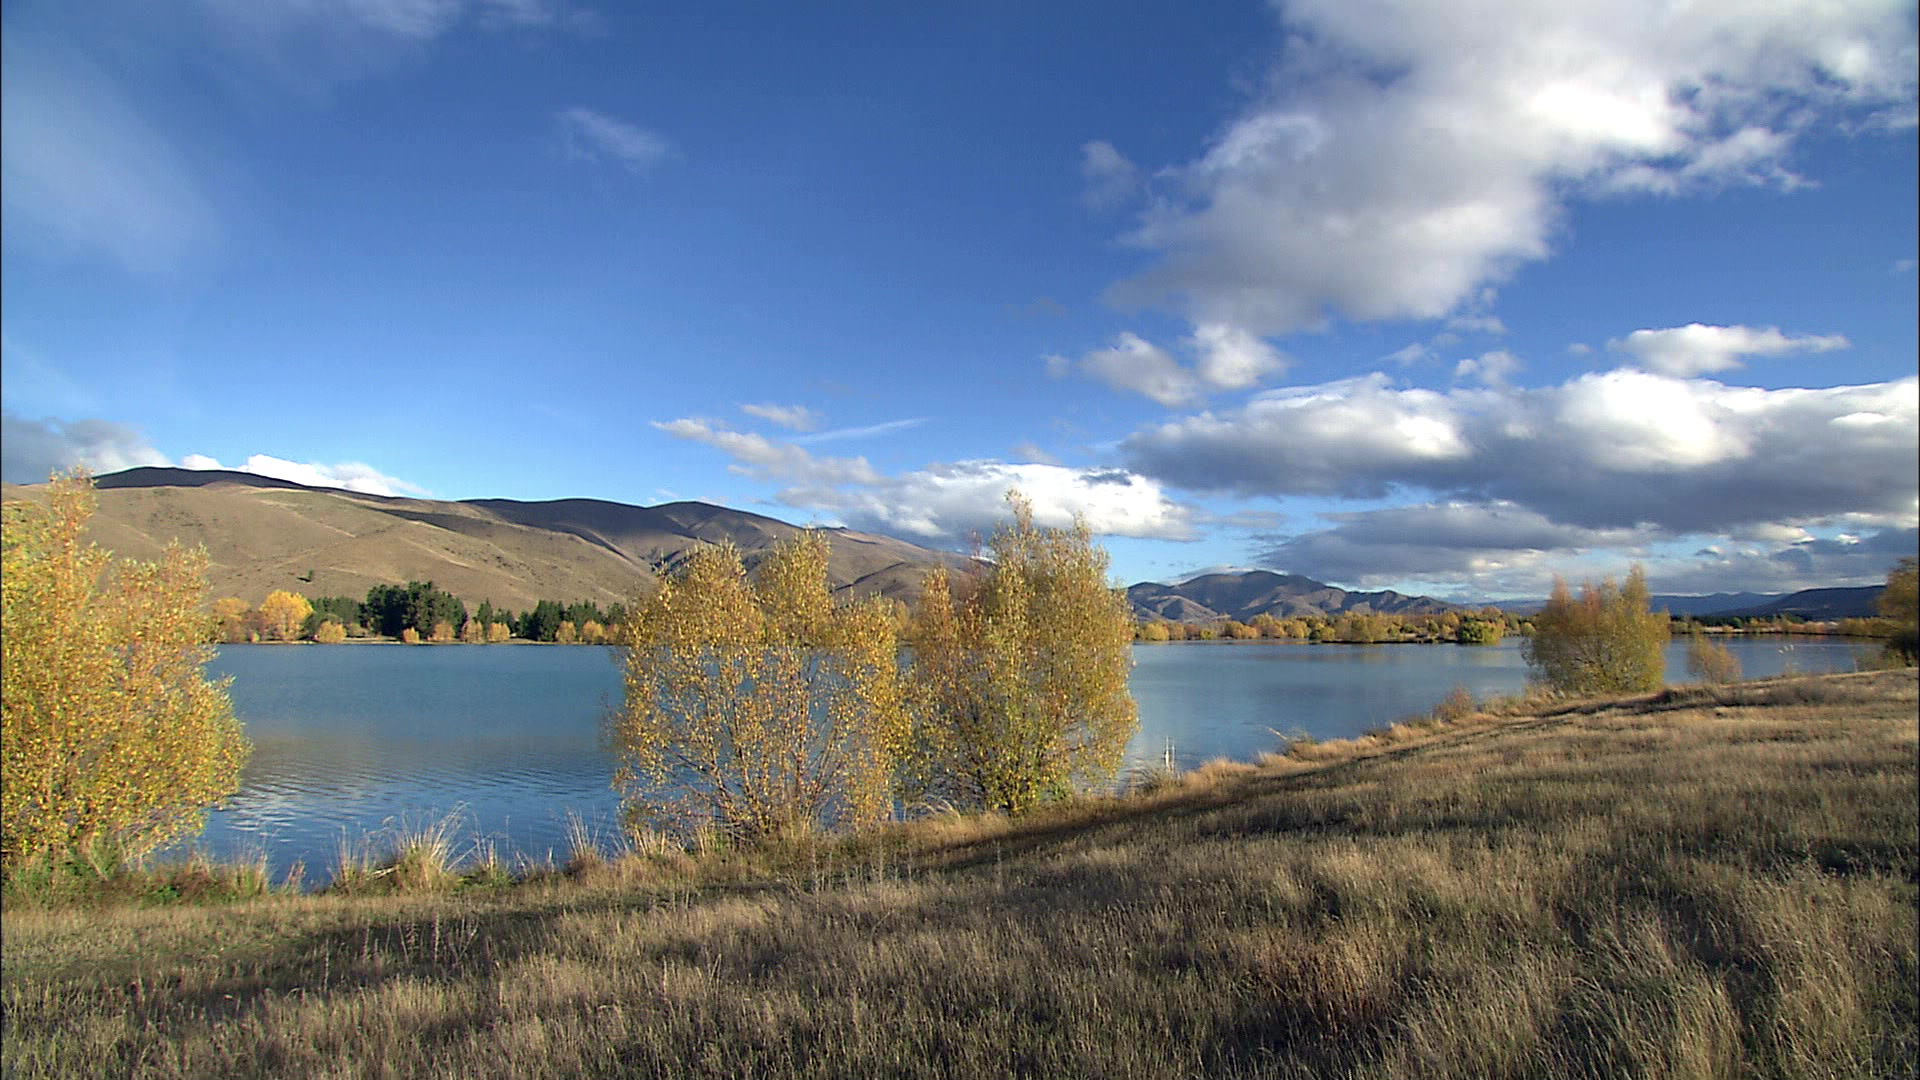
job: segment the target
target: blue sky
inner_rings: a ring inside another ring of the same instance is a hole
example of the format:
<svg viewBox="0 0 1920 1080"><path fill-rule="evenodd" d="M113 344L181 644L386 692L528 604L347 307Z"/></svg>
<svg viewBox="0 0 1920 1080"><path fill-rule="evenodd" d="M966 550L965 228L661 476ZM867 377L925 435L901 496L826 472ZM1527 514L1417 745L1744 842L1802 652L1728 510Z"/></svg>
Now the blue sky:
<svg viewBox="0 0 1920 1080"><path fill-rule="evenodd" d="M205 0L173 4L7 4L4 15L4 478L29 483L66 464L230 466L362 490L447 497L698 499L952 547L989 528L1017 485L1047 522L1082 516L1104 538L1119 580L1173 579L1207 566L1271 567L1345 585L1479 599L1540 595L1554 574L1601 576L1644 562L1657 592L1765 591L1872 582L1917 545L1916 20L1911 3L1364 2L1093 4L583 6L537 0Z"/></svg>

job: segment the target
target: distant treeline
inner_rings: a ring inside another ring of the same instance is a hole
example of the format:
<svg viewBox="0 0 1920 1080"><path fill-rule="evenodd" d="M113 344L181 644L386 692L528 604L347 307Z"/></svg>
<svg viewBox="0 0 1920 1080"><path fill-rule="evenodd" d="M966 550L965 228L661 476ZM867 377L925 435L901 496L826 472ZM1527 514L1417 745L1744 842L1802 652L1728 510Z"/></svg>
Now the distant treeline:
<svg viewBox="0 0 1920 1080"><path fill-rule="evenodd" d="M1186 623L1162 619L1147 619L1136 622L1135 641L1152 642L1192 640L1287 640L1333 643L1430 643L1497 644L1508 635L1527 635L1533 631L1532 619L1495 607L1422 615L1355 613L1279 618L1265 613L1246 621L1227 619L1201 623ZM1671 631L1676 635L1709 632L1756 634L1822 634L1869 638L1887 638L1895 635L1895 622L1885 618L1848 618L1835 621L1813 621L1791 613L1766 616L1671 616Z"/></svg>
<svg viewBox="0 0 1920 1080"><path fill-rule="evenodd" d="M471 614L463 600L429 582L409 581L405 586L375 585L363 601L347 596L326 596L310 599L294 591L274 591L257 609L232 596L214 602L215 637L226 643L307 640L333 644L351 638L383 637L407 641L498 643L513 639L568 644L598 644L609 640L615 627L627 618L626 606L618 603L604 609L591 602L540 601L520 614L484 601Z"/></svg>
<svg viewBox="0 0 1920 1080"><path fill-rule="evenodd" d="M1263 639L1362 644L1398 642L1484 644L1497 644L1508 634L1527 632L1528 625L1521 617L1493 606L1478 610L1419 615L1360 613L1303 616L1283 619L1264 613L1244 622L1232 619L1206 624L1189 624L1160 619L1142 621L1136 625L1135 640L1145 642L1228 639L1241 640Z"/></svg>

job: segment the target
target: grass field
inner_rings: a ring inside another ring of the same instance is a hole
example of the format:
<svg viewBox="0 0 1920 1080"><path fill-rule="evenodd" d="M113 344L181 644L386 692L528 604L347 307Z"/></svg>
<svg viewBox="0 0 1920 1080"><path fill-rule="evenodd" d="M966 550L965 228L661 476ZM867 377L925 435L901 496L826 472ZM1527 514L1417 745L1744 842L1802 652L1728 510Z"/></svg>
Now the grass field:
<svg viewBox="0 0 1920 1080"><path fill-rule="evenodd" d="M1912 1075L1920 1047L1916 676L1912 670L1689 690L1394 729L1347 743L1305 745L1256 765L1215 764L1128 798L1079 801L1020 822L946 816L833 845L614 855L512 886L375 895L275 895L230 905L7 911L4 918L5 1073L10 1076L844 1076L1867 1077Z"/></svg>

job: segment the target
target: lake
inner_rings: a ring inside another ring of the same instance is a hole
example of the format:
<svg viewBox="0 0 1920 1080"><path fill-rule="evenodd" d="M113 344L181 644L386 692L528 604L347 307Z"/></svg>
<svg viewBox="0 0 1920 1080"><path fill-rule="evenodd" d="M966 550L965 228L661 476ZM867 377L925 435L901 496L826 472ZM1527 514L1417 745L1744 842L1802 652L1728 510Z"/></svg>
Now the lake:
<svg viewBox="0 0 1920 1080"><path fill-rule="evenodd" d="M565 859L569 812L609 837L616 833L618 801L609 786L614 761L601 740L606 709L620 700L621 678L608 650L599 647L350 645L346 646L224 646L212 673L233 676L232 699L255 747L238 796L211 817L198 846L221 859L265 849L277 875L301 859L312 883L330 878L342 839L359 840L393 826L418 827L459 812L465 836L487 838L507 857ZM1457 685L1479 697L1522 690L1527 672L1516 639L1495 647L1428 645L1370 646L1200 642L1136 645L1132 684L1142 721L1129 755L1137 762L1160 762L1169 751L1183 768L1219 756L1248 760L1279 745L1281 733L1341 738L1430 708ZM1827 639L1725 638L1749 677L1850 669L1873 645ZM1666 659L1671 680L1685 680L1684 643L1675 642Z"/></svg>

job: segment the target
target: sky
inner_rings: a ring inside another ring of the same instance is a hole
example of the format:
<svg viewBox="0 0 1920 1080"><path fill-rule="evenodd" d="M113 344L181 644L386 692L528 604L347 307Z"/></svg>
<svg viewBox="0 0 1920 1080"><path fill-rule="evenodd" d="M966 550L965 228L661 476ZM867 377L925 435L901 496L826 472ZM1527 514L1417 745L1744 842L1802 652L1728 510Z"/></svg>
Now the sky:
<svg viewBox="0 0 1920 1080"><path fill-rule="evenodd" d="M595 497L645 505L689 498L963 550L1004 516L1007 490L1020 488L1044 525L1083 520L1109 549L1116 581L1175 580L1206 569L1264 567L1341 585L1467 599L1517 599L1644 565L1656 593L1768 592L1877 582L1920 536L1915 5L1837 0L1306 0L1302 2L586 5L557 0L111 0L85 5L10 0L3 10L4 263L0 294L4 479L32 483L68 466L233 468L354 490L450 499Z"/></svg>

